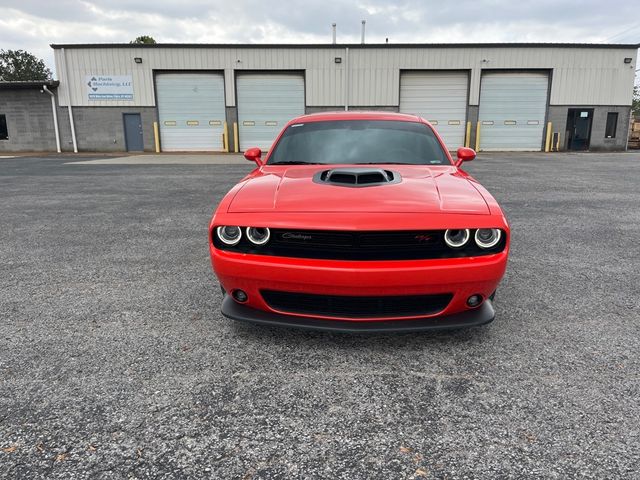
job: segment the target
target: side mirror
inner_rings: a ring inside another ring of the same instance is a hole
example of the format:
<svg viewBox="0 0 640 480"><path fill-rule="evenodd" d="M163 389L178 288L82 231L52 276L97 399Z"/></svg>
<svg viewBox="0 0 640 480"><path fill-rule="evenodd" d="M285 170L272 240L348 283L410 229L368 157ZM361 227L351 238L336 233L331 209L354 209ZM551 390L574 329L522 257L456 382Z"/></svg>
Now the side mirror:
<svg viewBox="0 0 640 480"><path fill-rule="evenodd" d="M261 166L262 164L261 159L261 155L262 153L260 148L255 147L247 149L244 153L244 157L249 161L256 162L257 166Z"/></svg>
<svg viewBox="0 0 640 480"><path fill-rule="evenodd" d="M456 166L460 166L464 162L471 161L476 158L476 153L473 149L465 147L460 147L457 151L457 159Z"/></svg>

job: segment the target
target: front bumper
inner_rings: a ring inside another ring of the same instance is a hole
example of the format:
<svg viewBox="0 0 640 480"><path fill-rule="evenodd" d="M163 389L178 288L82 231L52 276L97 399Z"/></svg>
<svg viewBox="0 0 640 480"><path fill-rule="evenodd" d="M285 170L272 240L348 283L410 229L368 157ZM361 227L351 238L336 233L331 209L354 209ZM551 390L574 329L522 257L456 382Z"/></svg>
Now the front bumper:
<svg viewBox="0 0 640 480"><path fill-rule="evenodd" d="M356 333L412 332L430 330L443 330L465 328L483 325L491 322L496 317L491 300L487 299L480 307L456 314L411 320L382 320L369 322L321 319L265 311L252 308L236 303L229 295L225 295L221 310L225 317L235 320L265 325L271 325L321 331Z"/></svg>
<svg viewBox="0 0 640 480"><path fill-rule="evenodd" d="M212 266L224 290L230 292L239 288L248 294L248 300L245 304L232 305L233 298L227 297L223 306L223 313L231 318L264 323L276 323L300 326L304 323L318 328L324 325L336 327L350 322L353 332L371 328L354 324L381 323L380 329L389 329L388 324L397 325L400 320L407 323L400 329L423 329L427 325L443 322L446 328L477 324L488 323L493 317L492 306L471 309L465 304L470 295L480 294L488 303L488 298L496 289L506 269L508 249L498 254L479 257L398 261L344 261L291 258L237 253L219 250L210 244ZM451 300L443 310L428 315L355 318L291 312L278 310L267 304L262 294L262 290L270 290L322 295L383 297L392 296L442 294L452 294Z"/></svg>

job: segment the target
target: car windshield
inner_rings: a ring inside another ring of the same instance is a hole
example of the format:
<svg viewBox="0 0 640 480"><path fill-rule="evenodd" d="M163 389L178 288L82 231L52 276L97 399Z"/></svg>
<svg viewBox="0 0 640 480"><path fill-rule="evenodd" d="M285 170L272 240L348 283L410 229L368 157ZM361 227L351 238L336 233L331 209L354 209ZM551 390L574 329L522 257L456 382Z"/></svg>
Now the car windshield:
<svg viewBox="0 0 640 480"><path fill-rule="evenodd" d="M267 163L271 165L284 164L386 164L450 165L448 158L433 132L427 125L416 122L376 120L340 120L338 121L324 121L292 124L286 130L272 151Z"/></svg>

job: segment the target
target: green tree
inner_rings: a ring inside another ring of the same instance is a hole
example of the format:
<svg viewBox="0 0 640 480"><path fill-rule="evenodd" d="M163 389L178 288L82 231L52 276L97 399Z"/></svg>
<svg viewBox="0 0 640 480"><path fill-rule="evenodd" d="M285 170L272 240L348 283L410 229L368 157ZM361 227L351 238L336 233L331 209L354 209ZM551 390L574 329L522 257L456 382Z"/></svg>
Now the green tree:
<svg viewBox="0 0 640 480"><path fill-rule="evenodd" d="M141 35L143 36L139 36L130 42L130 44L155 44L157 43L154 38L148 35Z"/></svg>
<svg viewBox="0 0 640 480"><path fill-rule="evenodd" d="M632 110L633 114L636 119L640 119L640 85L634 86L632 105Z"/></svg>
<svg viewBox="0 0 640 480"><path fill-rule="evenodd" d="M43 61L27 51L21 50L0 50L0 80L9 81L20 81L49 80L52 78L52 74Z"/></svg>

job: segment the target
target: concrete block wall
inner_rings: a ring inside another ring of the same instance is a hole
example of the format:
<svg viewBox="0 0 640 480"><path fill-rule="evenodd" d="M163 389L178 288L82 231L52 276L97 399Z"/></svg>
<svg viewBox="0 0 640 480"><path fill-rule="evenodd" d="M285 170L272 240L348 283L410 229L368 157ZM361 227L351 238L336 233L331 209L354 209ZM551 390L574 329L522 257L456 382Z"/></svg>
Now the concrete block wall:
<svg viewBox="0 0 640 480"><path fill-rule="evenodd" d="M627 106L602 106L594 108L594 116L591 135L590 151L607 151L624 150L627 142L629 119L630 118L631 108ZM605 137L605 132L607 116L608 112L618 112L618 119L615 138L610 139Z"/></svg>
<svg viewBox="0 0 640 480"><path fill-rule="evenodd" d="M23 152L27 151L56 152L55 130L50 96L37 89L0 90L0 114L6 115L9 139L0 141L0 152ZM73 107L74 122L79 151L88 151L115 152L126 151L124 132L123 113L140 113L142 118L144 147L146 151L155 151L153 123L157 118L157 111L155 107ZM69 152L74 151L67 107L57 107L61 147L62 151Z"/></svg>
<svg viewBox="0 0 640 480"><path fill-rule="evenodd" d="M55 133L51 108L50 97L36 89L8 90L0 91L0 114L6 114L9 133L9 140L0 140L0 152L39 151L56 152ZM155 147L154 141L153 122L157 121L157 107L73 107L74 119L79 151L121 152L126 150L123 119L123 113L140 113L143 125L143 138L145 151L154 151ZM553 122L553 131L560 133L560 150L566 150L566 123L569 108L594 108L594 114L591 134L590 151L617 151L624 150L626 145L630 112L630 106L598 106L590 105L568 106L553 106L548 107L548 121ZM60 131L62 150L68 152L73 150L67 107L58 107L58 120ZM604 136L608 112L618 112L618 122L615 138L609 139ZM233 123L237 121L237 107L227 107L226 113L229 130L230 151L234 151ZM475 135L478 116L478 106L468 106L468 119L472 124L470 146L475 149ZM373 106L352 106L350 110L372 110L398 112L398 106L377 107ZM306 107L306 113L341 110L336 107Z"/></svg>
<svg viewBox="0 0 640 480"><path fill-rule="evenodd" d="M55 131L50 96L46 93L40 93L40 89L29 89L17 90L0 90L0 114L6 115L7 126L9 139L0 141L0 151L4 152L37 151L56 151Z"/></svg>
<svg viewBox="0 0 640 480"><path fill-rule="evenodd" d="M560 133L560 150L567 150L567 136L566 131L568 110L571 108L588 108L594 110L594 116L592 120L592 126L589 151L620 151L625 149L627 140L629 119L631 107L627 106L604 106L580 105L578 106L549 106L548 117L548 121L553 123L553 131ZM607 116L609 112L618 112L618 122L616 130L616 137L611 139L605 137L605 132Z"/></svg>
<svg viewBox="0 0 640 480"><path fill-rule="evenodd" d="M60 136L61 150L64 152L73 152L73 145L70 126L69 122L68 111L66 107L60 107L58 103L57 111Z"/></svg>
<svg viewBox="0 0 640 480"><path fill-rule="evenodd" d="M73 107L74 122L79 152L80 151L121 152L126 150L123 113L140 113L143 127L143 139L145 151L155 151L153 122L157 121L157 108L150 107ZM68 147L68 140L70 140L70 128L65 128L65 132L69 137L65 137L65 146ZM68 126L68 118L65 106L59 109L64 110L65 120Z"/></svg>

